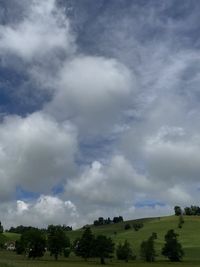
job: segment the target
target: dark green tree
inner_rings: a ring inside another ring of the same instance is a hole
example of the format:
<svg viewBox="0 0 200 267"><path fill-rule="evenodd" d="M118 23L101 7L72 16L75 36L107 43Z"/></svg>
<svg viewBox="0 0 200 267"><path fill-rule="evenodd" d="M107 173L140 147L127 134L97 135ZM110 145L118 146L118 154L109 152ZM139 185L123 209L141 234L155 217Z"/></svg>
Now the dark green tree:
<svg viewBox="0 0 200 267"><path fill-rule="evenodd" d="M128 260L133 259L135 258L133 254L133 251L131 247L129 242L126 240L124 243L124 244L119 243L116 249L116 251L117 259L122 260L126 260L124 261L128 262Z"/></svg>
<svg viewBox="0 0 200 267"><path fill-rule="evenodd" d="M48 236L47 234L48 240L48 248L50 252L50 255L55 257L55 260L58 260L58 256L63 254L65 249L70 247L70 241L68 237L66 236L65 232L60 225L55 225L57 226L51 225L49 225L47 230Z"/></svg>
<svg viewBox="0 0 200 267"><path fill-rule="evenodd" d="M182 214L182 210L180 206L175 206L174 209L175 215L178 216Z"/></svg>
<svg viewBox="0 0 200 267"><path fill-rule="evenodd" d="M184 210L185 215L190 215L188 216L192 215L192 211L190 207L185 207Z"/></svg>
<svg viewBox="0 0 200 267"><path fill-rule="evenodd" d="M178 228L182 228L182 227L184 223L184 219L182 214L180 215L179 216Z"/></svg>
<svg viewBox="0 0 200 267"><path fill-rule="evenodd" d="M109 238L103 235L100 235L96 237L93 243L93 256L95 257L99 257L100 259L101 264L105 264L105 258L111 258L114 251L114 244L111 238Z"/></svg>
<svg viewBox="0 0 200 267"><path fill-rule="evenodd" d="M81 238L77 239L74 243L74 251L77 256L80 256L86 260L91 257L92 257L93 253L93 249L94 237L91 230L88 226L83 233Z"/></svg>
<svg viewBox="0 0 200 267"><path fill-rule="evenodd" d="M25 246L24 245L21 241L22 240L17 240L15 243L16 253L19 254L23 254L25 250Z"/></svg>
<svg viewBox="0 0 200 267"><path fill-rule="evenodd" d="M135 231L138 231L139 230L144 226L142 222L135 222L134 224L133 222L133 227Z"/></svg>
<svg viewBox="0 0 200 267"><path fill-rule="evenodd" d="M3 233L4 228L3 230L3 226L0 221L0 233Z"/></svg>
<svg viewBox="0 0 200 267"><path fill-rule="evenodd" d="M131 226L128 222L126 225L125 223L124 229L127 230L131 229Z"/></svg>
<svg viewBox="0 0 200 267"><path fill-rule="evenodd" d="M141 258L148 262L154 262L155 260L156 255L155 246L155 239L157 239L157 235L156 233L152 233L152 235L147 239L149 240L144 241L141 243L140 252Z"/></svg>
<svg viewBox="0 0 200 267"><path fill-rule="evenodd" d="M177 262L181 261L182 257L184 256L184 252L181 245L177 240L178 234L175 233L173 229L170 229L165 236L165 244L162 250L162 254L166 257L168 257L170 261L175 262Z"/></svg>
<svg viewBox="0 0 200 267"><path fill-rule="evenodd" d="M19 254L23 254L21 253L25 252L27 253L29 258L31 258L35 259L35 258L44 256L46 244L46 238L44 234L38 229L32 229L28 231L27 231L21 235L20 239L17 243L16 241L16 252Z"/></svg>

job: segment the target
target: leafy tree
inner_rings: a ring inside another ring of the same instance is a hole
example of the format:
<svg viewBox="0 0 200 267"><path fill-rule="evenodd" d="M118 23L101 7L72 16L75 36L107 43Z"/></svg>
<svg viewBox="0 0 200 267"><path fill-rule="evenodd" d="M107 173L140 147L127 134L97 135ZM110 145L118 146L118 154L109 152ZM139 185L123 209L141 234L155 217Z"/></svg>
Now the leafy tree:
<svg viewBox="0 0 200 267"><path fill-rule="evenodd" d="M127 230L131 228L131 226L128 222L126 225L125 223L124 229Z"/></svg>
<svg viewBox="0 0 200 267"><path fill-rule="evenodd" d="M5 244L7 241L7 239L4 234L0 234L0 249L1 249L5 248Z"/></svg>
<svg viewBox="0 0 200 267"><path fill-rule="evenodd" d="M185 215L192 215L192 212L190 207L185 207L184 210Z"/></svg>
<svg viewBox="0 0 200 267"><path fill-rule="evenodd" d="M141 258L148 262L154 262L155 260L156 254L154 241L155 241L156 238L157 240L157 235L156 233L152 233L152 234L149 238L148 240L144 241L141 243L140 252Z"/></svg>
<svg viewBox="0 0 200 267"><path fill-rule="evenodd" d="M144 226L142 222L135 222L133 225L134 230L137 231L143 227Z"/></svg>
<svg viewBox="0 0 200 267"><path fill-rule="evenodd" d="M162 250L162 254L166 257L168 257L170 261L174 262L178 262L181 261L182 257L184 256L184 252L181 245L177 240L178 234L175 233L173 229L170 229L165 236L165 244Z"/></svg>
<svg viewBox="0 0 200 267"><path fill-rule="evenodd" d="M193 206L192 204L191 209L192 216L193 215L198 215L199 217L200 213L200 207L198 206Z"/></svg>
<svg viewBox="0 0 200 267"><path fill-rule="evenodd" d="M116 223L123 222L123 217L121 216L117 216L119 217L114 217L113 219L113 223Z"/></svg>
<svg viewBox="0 0 200 267"><path fill-rule="evenodd" d="M64 257L68 258L71 252L71 249L69 248L65 248L63 251Z"/></svg>
<svg viewBox="0 0 200 267"><path fill-rule="evenodd" d="M48 228L47 233L48 231L48 248L50 252L50 255L55 257L55 260L58 260L58 255L61 255L64 251L65 249L70 247L70 241L68 237L66 236L65 232L62 227L63 226L58 225L54 226L55 225L49 225Z"/></svg>
<svg viewBox="0 0 200 267"><path fill-rule="evenodd" d="M174 209L175 215L178 216L182 214L182 210L180 206L175 206Z"/></svg>
<svg viewBox="0 0 200 267"><path fill-rule="evenodd" d="M3 233L4 228L3 230L3 226L0 221L0 233Z"/></svg>
<svg viewBox="0 0 200 267"><path fill-rule="evenodd" d="M99 257L100 259L101 264L105 264L105 258L110 258L112 253L114 252L114 244L111 238L109 238L103 235L100 235L96 237L93 243L93 256L95 257Z"/></svg>
<svg viewBox="0 0 200 267"><path fill-rule="evenodd" d="M121 260L125 260L127 263L129 259L135 259L134 254L133 256L133 251L131 247L129 242L126 240L124 243L124 244L119 243L119 244L116 249L116 251L117 259Z"/></svg>
<svg viewBox="0 0 200 267"><path fill-rule="evenodd" d="M16 253L19 254L23 254L25 250L25 246L24 245L21 241L22 240L17 240L15 243Z"/></svg>
<svg viewBox="0 0 200 267"><path fill-rule="evenodd" d="M180 216L179 214L179 219L178 228L182 228L182 226L184 223L184 219L182 213Z"/></svg>
<svg viewBox="0 0 200 267"><path fill-rule="evenodd" d="M39 229L38 228L30 226L25 226L21 225L16 227L12 227L7 231L9 232L22 234L28 231L37 229L38 231ZM40 229L42 232L46 232L45 229Z"/></svg>
<svg viewBox="0 0 200 267"><path fill-rule="evenodd" d="M23 252L27 252L29 258L31 258L35 259L35 258L44 256L46 244L46 238L44 234L38 229L32 229L28 231L27 231L21 235L20 239L17 243L16 241L16 250L17 254L22 254Z"/></svg>
<svg viewBox="0 0 200 267"><path fill-rule="evenodd" d="M74 250L76 255L79 256L80 256L86 260L93 255L93 251L94 235L93 235L91 230L88 226L83 233L81 238L76 240L74 243Z"/></svg>

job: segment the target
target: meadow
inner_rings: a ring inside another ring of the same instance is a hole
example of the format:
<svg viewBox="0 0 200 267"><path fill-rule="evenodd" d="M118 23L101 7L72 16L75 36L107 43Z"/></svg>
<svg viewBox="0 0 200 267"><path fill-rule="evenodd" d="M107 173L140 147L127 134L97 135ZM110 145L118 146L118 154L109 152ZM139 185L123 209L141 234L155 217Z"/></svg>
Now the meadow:
<svg viewBox="0 0 200 267"><path fill-rule="evenodd" d="M125 240L129 241L137 257L136 261L131 261L127 263L121 261L117 261L114 256L113 260L107 259L106 262L109 266L118 267L127 266L144 267L153 265L158 267L162 266L163 267L184 266L191 267L200 265L200 217L196 216L184 216L185 223L181 229L178 228L178 216L167 216L169 217L153 218L140 220L145 226L138 231L136 231L132 228L128 230L124 229L125 224L129 223L131 225L136 221L128 221L116 224L100 226L90 226L95 235L102 234L106 235L112 238L116 244ZM16 255L16 253L3 250L0 253L0 267L42 267L46 266L53 267L60 267L64 266L75 267L88 267L101 266L98 259L91 259L86 262L80 258L72 255L68 258L60 257L57 262L47 254L42 259L32 260L27 259L24 255ZM162 256L161 255L161 250L164 243L164 236L169 229L174 229L179 235L179 240L182 245L186 255L181 263L172 263ZM156 241L156 250L158 255L155 263L146 263L140 260L139 255L139 250L141 242L150 236L152 232L156 232L158 237ZM73 231L67 232L68 235L72 241L83 233L83 229ZM18 234L5 233L6 238L11 240L19 238Z"/></svg>

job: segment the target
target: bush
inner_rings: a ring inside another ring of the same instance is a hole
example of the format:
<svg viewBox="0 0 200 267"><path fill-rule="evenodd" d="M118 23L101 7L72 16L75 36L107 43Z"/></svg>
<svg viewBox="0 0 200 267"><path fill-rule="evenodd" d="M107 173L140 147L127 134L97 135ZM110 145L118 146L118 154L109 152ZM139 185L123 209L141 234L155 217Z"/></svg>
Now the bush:
<svg viewBox="0 0 200 267"><path fill-rule="evenodd" d="M162 250L162 254L166 257L168 257L170 261L174 262L178 262L181 261L182 257L184 256L184 252L181 245L177 240L178 234L175 233L173 229L170 229L165 236L165 244Z"/></svg>
<svg viewBox="0 0 200 267"><path fill-rule="evenodd" d="M68 258L71 252L71 249L69 248L65 248L63 251L63 253L64 257Z"/></svg>
<svg viewBox="0 0 200 267"><path fill-rule="evenodd" d="M143 223L139 222L138 223L134 223L133 226L134 230L137 231L143 227L144 226Z"/></svg>
<svg viewBox="0 0 200 267"><path fill-rule="evenodd" d="M131 228L131 225L129 224L125 224L124 229L127 230Z"/></svg>
<svg viewBox="0 0 200 267"><path fill-rule="evenodd" d="M141 243L140 252L141 258L148 262L154 262L155 260L156 254L154 244L155 239L157 239L157 235L156 233L152 233L152 235L150 236L148 240L144 241Z"/></svg>
<svg viewBox="0 0 200 267"><path fill-rule="evenodd" d="M127 263L129 259L134 259L136 258L133 254L132 248L131 247L127 240L126 240L123 245L120 242L119 245L117 247L116 251L117 259L120 260L125 260Z"/></svg>

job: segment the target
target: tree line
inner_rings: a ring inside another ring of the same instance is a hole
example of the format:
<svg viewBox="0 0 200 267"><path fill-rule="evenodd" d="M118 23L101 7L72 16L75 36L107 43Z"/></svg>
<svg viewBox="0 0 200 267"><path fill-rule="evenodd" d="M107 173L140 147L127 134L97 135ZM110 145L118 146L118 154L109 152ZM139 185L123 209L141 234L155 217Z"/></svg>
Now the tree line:
<svg viewBox="0 0 200 267"><path fill-rule="evenodd" d="M116 251L116 255L118 260L123 260L127 262L130 260L135 260L136 256L134 253L130 243L126 240L122 243L120 242L115 249L115 245L111 238L101 235L95 237L90 228L89 227L85 229L82 237L76 239L73 244L74 251L77 256L80 256L86 260L93 257L99 257L102 264L106 263L105 262L105 258L112 258L114 251ZM165 243L162 249L162 255L166 257L171 261L177 262L181 260L184 255L184 252L181 245L177 240L178 234L176 234L172 228L165 234ZM157 255L155 248L155 241L157 238L157 233L153 233L146 241L142 241L140 248L140 258L148 262L154 262Z"/></svg>
<svg viewBox="0 0 200 267"><path fill-rule="evenodd" d="M112 258L115 251L118 260L123 260L127 262L130 260L135 260L136 256L130 243L126 240L116 245L111 238L104 235L99 235L95 236L92 232L90 227L86 227L83 232L82 236L71 243L69 237L67 237L66 233L60 225L49 225L47 229L47 233L45 233L40 229L34 228L24 232L16 243L16 251L19 255L25 253L28 257L34 259L44 256L47 249L56 261L61 254L68 258L72 251L78 256L86 260L90 258L99 258L102 265L105 264L106 258ZM165 243L162 249L162 254L171 261L181 261L184 254L181 244L177 240L178 235L171 229L165 234ZM145 261L150 262L154 262L157 255L155 248L155 241L157 238L157 233L152 233L150 237L142 242L140 246L140 253L139 257Z"/></svg>
<svg viewBox="0 0 200 267"><path fill-rule="evenodd" d="M175 205L174 210L176 216L184 215L193 216L191 215L196 216L200 216L200 207L198 206L192 205L189 207L185 207L183 210L180 206L176 206Z"/></svg>
<svg viewBox="0 0 200 267"><path fill-rule="evenodd" d="M6 232L13 233L22 234L28 231L33 230L39 229L41 232L46 233L48 232L48 229L44 228L38 228L30 226L26 226L20 225L16 227L11 227L7 230L6 231ZM73 230L71 226L66 226L65 224L60 226L62 230L63 229L65 231L71 231ZM0 227L1 229L1 224Z"/></svg>
<svg viewBox="0 0 200 267"><path fill-rule="evenodd" d="M92 225L96 226L105 225L114 224L118 223L123 222L123 217L121 216L117 216L119 217L113 217L113 219L109 219L111 218L109 217L105 219L102 217L100 217L92 223L94 224Z"/></svg>

